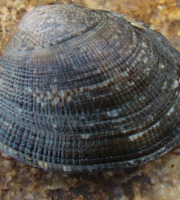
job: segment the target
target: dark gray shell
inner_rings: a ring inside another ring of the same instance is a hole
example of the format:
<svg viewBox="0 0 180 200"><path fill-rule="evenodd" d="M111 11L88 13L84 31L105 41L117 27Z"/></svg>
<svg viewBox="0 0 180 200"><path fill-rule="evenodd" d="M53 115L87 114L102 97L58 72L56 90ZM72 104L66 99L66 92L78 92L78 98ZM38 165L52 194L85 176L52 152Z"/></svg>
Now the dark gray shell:
<svg viewBox="0 0 180 200"><path fill-rule="evenodd" d="M179 85L180 71L180 55L162 35L152 30L145 25L118 14L99 10L95 10L69 5L53 5L40 7L25 15L18 27L17 31L9 43L4 53L0 59L0 149L10 155L29 164L51 170L70 171L96 171L137 166L158 158L176 146L180 139L180 89Z"/></svg>

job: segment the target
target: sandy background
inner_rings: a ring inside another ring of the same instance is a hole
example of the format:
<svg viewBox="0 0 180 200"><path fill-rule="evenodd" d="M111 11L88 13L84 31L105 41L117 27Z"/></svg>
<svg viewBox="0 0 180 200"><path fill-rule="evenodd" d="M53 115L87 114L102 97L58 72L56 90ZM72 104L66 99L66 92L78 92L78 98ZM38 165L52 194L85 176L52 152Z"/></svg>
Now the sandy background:
<svg viewBox="0 0 180 200"><path fill-rule="evenodd" d="M180 200L180 148L179 148L160 159L137 169L119 171L94 174L68 175L59 173L48 172L28 166L1 153L0 158L0 200L37 200L84 200L88 199L93 200L110 200L114 199L121 200ZM3 50L9 38L13 33L18 22L25 12L29 11L37 6L55 3L74 4L94 8L118 12L125 14L148 24L167 37L178 50L180 50L180 0L0 0L0 49Z"/></svg>

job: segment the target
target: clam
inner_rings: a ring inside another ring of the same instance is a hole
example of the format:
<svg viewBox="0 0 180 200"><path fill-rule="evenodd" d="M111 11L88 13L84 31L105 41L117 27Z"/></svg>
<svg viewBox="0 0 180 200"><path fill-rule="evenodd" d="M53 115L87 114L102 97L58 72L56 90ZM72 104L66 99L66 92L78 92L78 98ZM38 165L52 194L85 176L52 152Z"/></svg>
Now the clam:
<svg viewBox="0 0 180 200"><path fill-rule="evenodd" d="M69 172L88 172L118 169L138 166L156 159L168 152L179 144L180 136L180 54L170 43L166 38L146 25L116 13L70 5L50 5L36 8L23 17L14 35L10 40L0 58L0 149L13 157L31 165L45 169Z"/></svg>

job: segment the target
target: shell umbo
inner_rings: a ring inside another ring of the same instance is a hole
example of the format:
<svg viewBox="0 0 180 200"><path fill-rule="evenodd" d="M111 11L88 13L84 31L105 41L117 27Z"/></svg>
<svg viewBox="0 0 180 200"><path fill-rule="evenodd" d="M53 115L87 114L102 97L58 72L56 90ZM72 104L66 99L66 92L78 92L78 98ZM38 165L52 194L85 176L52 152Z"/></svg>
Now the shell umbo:
<svg viewBox="0 0 180 200"><path fill-rule="evenodd" d="M179 86L180 68L180 55L162 35L152 30L141 22L137 22L122 15L100 10L95 10L69 5L52 5L37 8L25 15L21 21L15 34L8 44L0 59L0 149L10 155L32 165L51 170L70 171L95 171L137 166L158 158L178 145L180 136L180 90Z"/></svg>

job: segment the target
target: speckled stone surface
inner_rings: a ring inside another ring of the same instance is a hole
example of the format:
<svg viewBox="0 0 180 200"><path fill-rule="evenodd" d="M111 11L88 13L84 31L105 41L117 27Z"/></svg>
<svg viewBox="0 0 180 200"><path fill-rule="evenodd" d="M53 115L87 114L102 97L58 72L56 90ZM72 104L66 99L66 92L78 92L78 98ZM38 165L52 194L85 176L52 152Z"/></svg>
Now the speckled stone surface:
<svg viewBox="0 0 180 200"><path fill-rule="evenodd" d="M104 200L108 199L127 200L175 200L180 199L180 148L177 149L161 158L140 168L110 172L91 174L75 174L73 175L49 172L34 168L13 159L1 152L0 159L0 199L27 200L33 200L40 199L45 200L58 199L68 200L72 199L79 200L91 199ZM72 3L98 9L110 10L122 13L147 23L167 37L174 45L180 51L180 2L177 0L144 0L140 1L136 0L77 0L65 0L28 0L0 0L0 46L2 51L9 37L13 34L15 26L26 11L33 9L37 5L42 5L54 3Z"/></svg>

